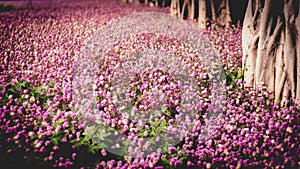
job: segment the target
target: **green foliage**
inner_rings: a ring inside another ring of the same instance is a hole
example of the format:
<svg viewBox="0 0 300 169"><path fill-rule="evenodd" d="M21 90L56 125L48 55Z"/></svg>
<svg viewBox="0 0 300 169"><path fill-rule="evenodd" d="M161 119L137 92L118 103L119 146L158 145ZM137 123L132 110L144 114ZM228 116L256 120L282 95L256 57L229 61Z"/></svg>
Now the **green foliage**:
<svg viewBox="0 0 300 169"><path fill-rule="evenodd" d="M48 156L50 151L52 151L53 146L59 147L59 150L54 154L54 159L61 157L70 158L70 154L75 153L80 154L92 155L98 158L97 160L92 158L89 165L93 166L99 159L100 150L106 146L98 142L93 141L92 137L94 133L100 133L99 131L89 132L83 132L83 129L78 129L78 119L75 119L68 115L65 120L59 118L55 121L53 121L53 117L57 115L57 111L63 111L70 110L68 104L63 102L58 106L58 110L54 109L48 110L52 113L45 119L43 119L43 114L45 110L49 108L47 101L54 101L55 92L51 93L44 89L44 85L42 85L35 87L29 82L24 80L15 81L8 78L5 85L0 85L0 90L5 92L0 100L0 107L7 106L9 102L11 106L17 106L21 107L26 102L41 108L42 112L28 112L24 110L19 113L16 112L12 114L7 113L4 122L9 120L12 126L20 126L14 131L8 132L0 131L0 137L1 145L6 147L0 149L0 153L6 154L0 158L0 162L9 156L6 152L11 151L13 156L20 156L20 161L26 154L27 160L37 164L37 163L45 168L52 166L55 160L44 163L43 159ZM27 134L30 131L34 131L34 135L29 136L29 142L26 144L23 137L20 143L24 148L29 147L30 149L34 147L36 141L41 141L43 142L50 141L50 145L46 147L46 152L42 152L38 155L33 153L23 152L19 145L13 142L7 143L6 140L15 136L17 132L21 131L21 130L25 129ZM51 125L54 129L59 126L63 126L67 120L68 125L59 131L51 131L51 135L46 135L42 136L37 134L35 130L42 129L47 131L44 124ZM72 131L80 132L81 134L76 137L75 133L72 139L68 139L68 133L72 133ZM48 88L55 88L55 82L52 82L47 85ZM106 139L106 135L98 135L94 136L103 140ZM35 118L34 123L25 121L30 118L28 117ZM71 123L73 120L77 121L76 126ZM102 128L97 127L93 130L99 130ZM75 145L76 149L72 149L72 145ZM59 88L57 93L62 94ZM68 141L64 143L63 138ZM3 121L0 120L0 124L2 125Z"/></svg>
<svg viewBox="0 0 300 169"><path fill-rule="evenodd" d="M240 68L238 71L234 72L226 72L227 80L227 85L231 85L231 86L235 87L237 86L237 82L238 80L242 80L243 78L243 70Z"/></svg>
<svg viewBox="0 0 300 169"><path fill-rule="evenodd" d="M188 157L188 156L185 152L185 150L181 147L183 146L177 146L175 150L171 152L173 153L171 154L165 153L166 157L160 160L162 161L158 162L166 168L175 169L179 166L174 165L172 167L170 164L171 158L177 158L180 163L183 164L184 162ZM179 153L180 152L182 153Z"/></svg>
<svg viewBox="0 0 300 169"><path fill-rule="evenodd" d="M84 137L79 143L75 144L77 146L85 146L89 147L89 151L92 153L94 153L99 150L105 148L107 148L107 146L104 142L104 139L107 144L107 142L111 144L113 142L108 138L110 134L106 131L113 131L114 129L110 127L109 128L105 128L105 126L99 125L95 125L93 126L86 126L85 128L85 132L83 133Z"/></svg>
<svg viewBox="0 0 300 169"><path fill-rule="evenodd" d="M21 80L19 81L17 81L16 84L7 83L7 84L5 87L5 92L4 96L0 101L0 106L2 106L6 103L12 98L14 98L18 99L17 105L22 105L24 101L30 102L30 99L34 98L34 99L39 101L43 108L44 107L47 100L54 100L50 97L45 95L46 93L42 86L35 87L31 86L30 82ZM25 93L30 97L22 98L22 94L24 94L24 92L24 91L28 91L28 93ZM4 90L4 86L0 86L0 89Z"/></svg>

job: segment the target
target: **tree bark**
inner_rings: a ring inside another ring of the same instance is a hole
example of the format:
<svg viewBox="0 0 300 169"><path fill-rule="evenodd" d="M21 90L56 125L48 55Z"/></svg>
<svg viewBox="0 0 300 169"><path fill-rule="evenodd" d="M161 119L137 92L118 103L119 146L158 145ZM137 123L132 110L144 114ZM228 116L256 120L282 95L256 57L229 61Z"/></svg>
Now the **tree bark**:
<svg viewBox="0 0 300 169"><path fill-rule="evenodd" d="M211 13L212 17L211 16L212 21L217 22L217 16L214 3L213 0L210 0Z"/></svg>
<svg viewBox="0 0 300 169"><path fill-rule="evenodd" d="M188 8L188 18L192 20L195 18L195 0L190 0L190 4Z"/></svg>
<svg viewBox="0 0 300 169"><path fill-rule="evenodd" d="M180 0L173 0L171 1L170 12L172 16L180 16L181 12L180 14Z"/></svg>
<svg viewBox="0 0 300 169"><path fill-rule="evenodd" d="M200 29L206 29L207 27L207 22L210 21L214 22L221 26L231 26L232 22L232 18L231 13L232 10L236 13L238 14L246 12L244 10L246 6L246 1L244 2L237 1L240 3L235 2L238 0L199 0L198 0L198 4L196 0L171 0L171 15L176 16L182 18L186 17L190 19L195 19L193 18L198 17L199 25ZM235 18L235 20L243 20L243 17L241 18ZM237 7L239 8L234 8L236 4L241 5ZM195 13L198 9L198 15L197 17ZM245 16L243 15L244 14L238 16ZM240 10L237 12L235 11Z"/></svg>
<svg viewBox="0 0 300 169"><path fill-rule="evenodd" d="M184 15L187 9L187 15L188 19L194 19L195 15L195 0L184 0L183 3L181 10L181 13L180 18L184 18Z"/></svg>
<svg viewBox="0 0 300 169"><path fill-rule="evenodd" d="M229 4L229 0L221 0L220 3L218 11L218 18L217 23L223 26L230 26L232 22L232 21L230 13L230 9L231 11ZM210 4L213 5L213 4L214 3Z"/></svg>
<svg viewBox="0 0 300 169"><path fill-rule="evenodd" d="M198 5L199 5L198 10L199 8L198 24L200 29L206 29L207 27L207 16L206 5L207 7L206 2L206 0L199 0Z"/></svg>
<svg viewBox="0 0 300 169"><path fill-rule="evenodd" d="M165 7L166 5L166 1L164 0L162 0L162 7Z"/></svg>
<svg viewBox="0 0 300 169"><path fill-rule="evenodd" d="M279 104L283 106L286 100L294 97L299 104L300 96L300 76L300 69L299 71L300 63L299 43L298 33L300 28L299 25L299 0L282 0L275 3L271 0L249 0L245 16L243 30L243 64L245 85L256 88L266 87L268 91L273 93L272 98L275 104Z"/></svg>
<svg viewBox="0 0 300 169"><path fill-rule="evenodd" d="M184 14L186 9L189 4L189 0L184 0L183 3L182 7L180 7L181 9L180 18L184 18Z"/></svg>
<svg viewBox="0 0 300 169"><path fill-rule="evenodd" d="M158 7L159 5L158 0L155 0L155 6Z"/></svg>

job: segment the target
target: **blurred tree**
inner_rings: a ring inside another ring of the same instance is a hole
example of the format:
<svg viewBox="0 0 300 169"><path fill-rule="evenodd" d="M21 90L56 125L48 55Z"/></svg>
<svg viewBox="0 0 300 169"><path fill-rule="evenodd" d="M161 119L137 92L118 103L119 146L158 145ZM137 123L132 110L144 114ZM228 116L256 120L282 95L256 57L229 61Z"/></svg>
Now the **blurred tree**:
<svg viewBox="0 0 300 169"><path fill-rule="evenodd" d="M299 0L280 0L275 2L274 0L249 0L245 16L242 35L243 35L243 64L245 85L256 88L264 86L266 87L268 91L273 92L273 97L275 104L284 105L286 100L290 98L296 98L296 102L300 104L300 40L299 38L300 22L299 10L300 6Z"/></svg>
<svg viewBox="0 0 300 169"><path fill-rule="evenodd" d="M134 3L139 4L141 2L138 0L122 0L123 3Z"/></svg>
<svg viewBox="0 0 300 169"><path fill-rule="evenodd" d="M229 2L229 0L221 0L217 1L209 0L199 0L199 13L198 20L200 29L201 28L206 28L207 26L206 22L210 20L222 26L230 26L232 22L231 15L231 10Z"/></svg>
<svg viewBox="0 0 300 169"><path fill-rule="evenodd" d="M171 15L176 16L183 18L194 19L198 17L199 28L203 29L207 28L207 23L213 22L218 24L221 26L229 26L234 23L236 23L243 20L244 15L247 3L247 0L172 0L170 9Z"/></svg>
<svg viewBox="0 0 300 169"><path fill-rule="evenodd" d="M162 7L169 6L171 0L122 0L123 3L139 3L144 4L148 6L153 6Z"/></svg>
<svg viewBox="0 0 300 169"><path fill-rule="evenodd" d="M27 8L32 9L33 8L32 1L33 0L28 0L27 4Z"/></svg>

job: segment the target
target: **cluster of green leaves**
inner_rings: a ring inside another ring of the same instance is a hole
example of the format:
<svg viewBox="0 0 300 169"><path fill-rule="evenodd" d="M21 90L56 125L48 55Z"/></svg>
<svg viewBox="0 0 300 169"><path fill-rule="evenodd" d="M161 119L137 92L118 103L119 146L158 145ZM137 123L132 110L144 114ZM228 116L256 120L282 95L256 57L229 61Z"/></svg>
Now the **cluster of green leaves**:
<svg viewBox="0 0 300 169"><path fill-rule="evenodd" d="M137 136L144 138L145 137L144 134L142 133L146 132L149 134L146 137L155 137L166 131L166 127L168 127L168 123L165 118L155 118L154 121L150 121L148 124L149 126L148 130L145 126L141 127L138 127L139 131L138 130Z"/></svg>
<svg viewBox="0 0 300 169"><path fill-rule="evenodd" d="M238 80L242 80L243 78L243 69L239 68L241 69L238 69L238 71L234 72L227 71L226 74L227 80L226 78L227 82L227 85L234 86L232 87L237 87L237 82Z"/></svg>
<svg viewBox="0 0 300 169"><path fill-rule="evenodd" d="M85 132L82 134L85 136L83 140L79 143L75 144L76 146L80 146L84 145L88 147L89 147L88 153L89 152L95 154L98 150L107 148L108 145L106 144L112 144L113 142L113 141L109 139L110 133L116 130L111 127L107 127L102 125L91 125L85 127ZM94 141L91 141L92 140Z"/></svg>
<svg viewBox="0 0 300 169"><path fill-rule="evenodd" d="M38 120L37 113L38 112L26 111L26 106L21 112L17 112L16 108L12 113L5 113L5 117L0 122L1 130L3 130L2 126L4 126L9 122L10 126L12 126L16 129L9 131L0 131L0 142L2 147L1 150L3 153L1 160L10 159L11 158L22 160L24 155L28 157L27 162L34 161L34 163L40 163L41 165L41 158L34 155L33 152L25 152L22 147L26 148L27 147L31 148L28 143L25 142L25 138L22 134L19 139L19 143L11 142L7 142L8 139L12 138L17 135L17 133L25 129L26 133L33 130L41 124ZM0 85L0 90L4 92L0 100L0 107L4 110L10 107L23 107L23 103L33 103L41 108L46 107L47 100L53 100L53 97L46 95L46 92L43 88L43 86L33 87L30 82L23 80L15 81L10 78L6 78L6 85ZM35 136L32 138L30 138L30 143L32 143L39 138ZM27 119L36 119L32 122ZM7 150L11 152L6 154ZM26 95L26 97L23 96ZM40 161L35 160L40 160Z"/></svg>
<svg viewBox="0 0 300 169"><path fill-rule="evenodd" d="M78 119L74 119L70 116L67 116L67 120L59 119L53 123L53 116L56 115L57 111L66 111L71 110L67 103L62 103L58 106L58 110L50 110L51 114L45 119L41 119L41 116L24 111L16 116L16 113L12 116L8 113L4 119L14 121L23 121L25 117L31 116L35 119L33 124L24 124L18 128L16 132L9 133L0 131L0 135L1 145L6 147L0 148L0 152L4 152L1 161L7 159L18 156L18 160L22 160L24 156L28 156L27 163L30 162L35 164L35 166L40 167L50 168L55 160L45 163L44 164L43 159L48 156L53 146L58 146L59 150L54 154L54 159L61 157L72 159L71 154L74 152L82 156L90 156L89 164L85 161L78 160L73 162L78 166L79 164L92 166L96 164L99 159L104 157L99 157L101 148L106 147L97 142L93 141L90 134L78 128L78 125L73 125L70 121L77 121L78 124ZM0 85L0 91L5 91L5 92L0 100L0 107L4 107L4 105L13 100L12 105L22 106L24 102L30 103L30 99L34 98L34 103L42 109L42 111L46 110L48 107L47 101L53 101L54 93L50 93L44 89L43 85L35 87L28 81L20 80L15 83L11 83L11 78L6 79L6 85ZM34 131L38 128L43 128L47 130L44 126L45 123L51 124L52 127L63 126L64 121L68 121L68 127L66 127L62 130L58 132L52 131L51 135L46 135L42 137L36 134L30 137L30 143L25 143L24 139L20 142L21 146L12 142L6 144L6 140L13 137L18 131L25 129L27 134L30 131ZM46 152L40 153L26 152L17 147L28 147L31 149L37 139L44 142L48 140L52 143L46 147ZM80 132L79 140L76 141L76 135L71 139L68 138L68 134L64 130L68 130L70 134L73 131ZM9 149L13 150L16 153L10 155L5 153ZM56 82L52 82L47 85L50 88L54 88ZM67 142L62 142L63 138L67 139ZM27 97L22 97L24 94L25 90ZM102 134L100 138L106 139ZM76 149L71 148L75 145ZM59 90L58 93L63 94ZM100 133L95 131L94 133Z"/></svg>
<svg viewBox="0 0 300 169"><path fill-rule="evenodd" d="M169 154L165 153L166 157L162 159L161 159L160 163L167 168L174 169L178 167L176 164L171 166L170 163L171 159L173 158L177 158L180 163L183 164L184 162L188 157L188 156L185 152L185 150L181 147L183 146L176 146L176 148L173 152L172 150L172 154Z"/></svg>
<svg viewBox="0 0 300 169"><path fill-rule="evenodd" d="M136 96L132 99L131 104L133 106L135 106L136 102L138 102L138 98L142 96L142 92L136 87L134 86L130 86L130 87L132 91L136 92Z"/></svg>
<svg viewBox="0 0 300 169"><path fill-rule="evenodd" d="M168 150L171 146L170 140L164 133L169 125L168 119L174 118L174 115L178 113L175 108L167 107L163 107L160 111L150 112L156 117L160 114L164 117L159 118L154 118L153 121L149 121L144 125L138 128L136 135L140 138L145 138L153 145L159 145L162 149L162 154L166 155L165 159L159 162L159 165L163 165L168 168L169 167L173 167L175 166L170 166L170 162L171 158L177 157L180 162L183 162L187 158L185 154L179 155L178 153L179 151L184 152L184 150L179 145L172 155L167 155ZM108 127L104 128L103 126L96 125L92 125L87 128L85 133L87 138L89 138L97 142L97 146L94 146L98 149L107 148L108 144L113 145L112 140L116 140L116 138L112 139L110 138L110 134L114 132L114 131L121 132L122 129L121 126L117 125L113 128L114 127ZM138 88L134 86L130 86L131 90L136 93L135 97L132 99L131 106L136 106L139 99L144 94ZM121 150L125 155L129 155L128 152L128 147L131 145L129 140L124 140L119 143L122 150ZM104 98L97 96L95 101L102 101ZM160 137L159 141L156 140L157 137ZM144 132L149 133L145 136ZM132 121L129 122L132 123ZM126 112L129 113L131 112ZM143 112L146 113L148 112ZM125 134L127 133L122 133Z"/></svg>

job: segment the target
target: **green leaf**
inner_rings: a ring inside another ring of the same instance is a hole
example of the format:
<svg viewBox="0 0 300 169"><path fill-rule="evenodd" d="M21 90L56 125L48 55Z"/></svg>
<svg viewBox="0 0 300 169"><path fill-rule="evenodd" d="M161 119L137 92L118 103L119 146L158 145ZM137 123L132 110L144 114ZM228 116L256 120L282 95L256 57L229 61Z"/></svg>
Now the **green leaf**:
<svg viewBox="0 0 300 169"><path fill-rule="evenodd" d="M184 160L188 158L186 157L181 157L177 160L181 162L179 163L183 163Z"/></svg>
<svg viewBox="0 0 300 169"><path fill-rule="evenodd" d="M81 142L77 142L73 145L75 145L76 148L77 146L77 148L81 146L82 146ZM72 142L75 142L75 140L72 140Z"/></svg>
<svg viewBox="0 0 300 169"><path fill-rule="evenodd" d="M171 113L172 114L170 111L166 111L165 114L166 116L171 117Z"/></svg>
<svg viewBox="0 0 300 169"><path fill-rule="evenodd" d="M41 87L37 87L34 89L34 93L37 94L41 94L43 90L44 89L40 86Z"/></svg>
<svg viewBox="0 0 300 169"><path fill-rule="evenodd" d="M31 83L26 81L22 81L18 84L22 87L25 87Z"/></svg>
<svg viewBox="0 0 300 169"><path fill-rule="evenodd" d="M15 93L15 89L13 88L9 88L7 91L10 93Z"/></svg>
<svg viewBox="0 0 300 169"><path fill-rule="evenodd" d="M130 145L130 141L128 140L126 140L122 142L124 145L124 147L128 147Z"/></svg>
<svg viewBox="0 0 300 169"><path fill-rule="evenodd" d="M55 86L55 82L50 82L48 85L48 87L53 88Z"/></svg>
<svg viewBox="0 0 300 169"><path fill-rule="evenodd" d="M66 104L62 104L62 110L65 111L70 110L69 106Z"/></svg>
<svg viewBox="0 0 300 169"><path fill-rule="evenodd" d="M52 138L51 141L53 144L57 146L58 144L58 139L56 138Z"/></svg>
<svg viewBox="0 0 300 169"><path fill-rule="evenodd" d="M106 149L108 146L102 142L98 143L98 145L104 149Z"/></svg>
<svg viewBox="0 0 300 169"><path fill-rule="evenodd" d="M237 79L240 80L243 78L243 71L244 70L240 69L238 71Z"/></svg>
<svg viewBox="0 0 300 169"><path fill-rule="evenodd" d="M169 165L170 164L170 160L166 158L165 158L161 160L163 161L162 162Z"/></svg>
<svg viewBox="0 0 300 169"><path fill-rule="evenodd" d="M94 155L96 153L94 149L90 148L89 148L88 152Z"/></svg>
<svg viewBox="0 0 300 169"><path fill-rule="evenodd" d="M99 145L95 145L91 147L93 148L91 149L98 150L99 150L103 148L104 147L102 147Z"/></svg>
<svg viewBox="0 0 300 169"><path fill-rule="evenodd" d="M168 108L169 107L165 107L161 109L162 112L166 112Z"/></svg>
<svg viewBox="0 0 300 169"><path fill-rule="evenodd" d="M155 144L156 144L155 140L153 139L148 140L150 141L150 143L154 145ZM153 135L154 135L154 134L153 133Z"/></svg>

